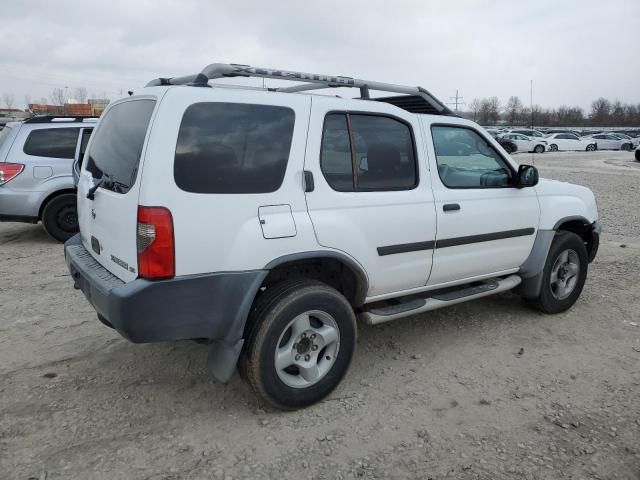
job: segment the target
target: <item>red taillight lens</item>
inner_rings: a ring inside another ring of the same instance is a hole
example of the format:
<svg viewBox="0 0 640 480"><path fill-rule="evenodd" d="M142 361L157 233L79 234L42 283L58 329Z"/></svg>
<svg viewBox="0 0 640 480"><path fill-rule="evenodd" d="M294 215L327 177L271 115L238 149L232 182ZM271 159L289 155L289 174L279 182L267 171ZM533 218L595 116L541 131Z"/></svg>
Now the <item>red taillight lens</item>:
<svg viewBox="0 0 640 480"><path fill-rule="evenodd" d="M175 259L174 236L172 216L169 210L163 207L152 207L138 206L137 221L137 244L139 277L156 280L170 278L175 275Z"/></svg>
<svg viewBox="0 0 640 480"><path fill-rule="evenodd" d="M24 168L23 164L12 163L0 162L0 185L4 184L14 178L22 172Z"/></svg>

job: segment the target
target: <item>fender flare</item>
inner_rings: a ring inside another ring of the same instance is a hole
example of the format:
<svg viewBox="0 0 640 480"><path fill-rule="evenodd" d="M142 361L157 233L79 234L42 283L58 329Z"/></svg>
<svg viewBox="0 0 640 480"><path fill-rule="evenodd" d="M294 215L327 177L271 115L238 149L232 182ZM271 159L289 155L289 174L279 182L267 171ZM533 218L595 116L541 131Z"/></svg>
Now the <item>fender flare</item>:
<svg viewBox="0 0 640 480"><path fill-rule="evenodd" d="M266 270L271 270L276 268L281 265L288 263L319 258L327 258L336 260L345 265L355 276L357 280L356 290L352 304L355 306L360 306L364 304L369 285L368 277L364 269L356 260L341 252L332 250L315 250L290 254L279 257L269 262L264 268Z"/></svg>
<svg viewBox="0 0 640 480"><path fill-rule="evenodd" d="M587 225L592 224L585 217L577 215L563 217L559 219L551 230L538 230L534 242L532 249L528 257L520 267L519 274L522 278L522 282L514 291L525 298L536 298L540 293L542 287L542 283L544 267L548 254L550 248L557 231L565 223L571 221L580 221Z"/></svg>

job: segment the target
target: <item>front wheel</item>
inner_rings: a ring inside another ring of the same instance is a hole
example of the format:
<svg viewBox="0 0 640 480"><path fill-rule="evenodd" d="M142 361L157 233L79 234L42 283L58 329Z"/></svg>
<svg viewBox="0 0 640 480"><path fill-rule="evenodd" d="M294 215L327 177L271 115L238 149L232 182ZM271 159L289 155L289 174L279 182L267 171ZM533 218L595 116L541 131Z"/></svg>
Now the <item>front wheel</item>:
<svg viewBox="0 0 640 480"><path fill-rule="evenodd" d="M587 144L586 151L595 151L596 149L595 145L593 144L589 144L588 146Z"/></svg>
<svg viewBox="0 0 640 480"><path fill-rule="evenodd" d="M640 148L635 151L635 157L636 161L640 162Z"/></svg>
<svg viewBox="0 0 640 480"><path fill-rule="evenodd" d="M546 148L542 145L536 145L534 149L534 152L538 154L544 153L545 149Z"/></svg>
<svg viewBox="0 0 640 480"><path fill-rule="evenodd" d="M44 229L50 237L58 241L63 242L69 239L79 231L77 211L77 203L76 194L67 193L59 195L50 200L45 206L42 213L42 222Z"/></svg>
<svg viewBox="0 0 640 480"><path fill-rule="evenodd" d="M555 152L559 151L558 150L558 146L555 144L551 144L550 147L550 151Z"/></svg>
<svg viewBox="0 0 640 480"><path fill-rule="evenodd" d="M302 279L289 281L266 289L256 303L249 320L252 326L242 355L240 369L258 396L276 408L290 410L306 407L324 398L340 383L350 364L356 344L356 324L354 312L348 301L338 291L320 282Z"/></svg>
<svg viewBox="0 0 640 480"><path fill-rule="evenodd" d="M583 239L571 232L559 231L553 241L544 266L541 290L539 296L531 301L536 308L546 313L559 313L567 310L575 303L580 295L586 280L588 265L588 254Z"/></svg>
<svg viewBox="0 0 640 480"><path fill-rule="evenodd" d="M631 149L631 145L629 144L624 144L621 146L621 150L626 151L630 151Z"/></svg>

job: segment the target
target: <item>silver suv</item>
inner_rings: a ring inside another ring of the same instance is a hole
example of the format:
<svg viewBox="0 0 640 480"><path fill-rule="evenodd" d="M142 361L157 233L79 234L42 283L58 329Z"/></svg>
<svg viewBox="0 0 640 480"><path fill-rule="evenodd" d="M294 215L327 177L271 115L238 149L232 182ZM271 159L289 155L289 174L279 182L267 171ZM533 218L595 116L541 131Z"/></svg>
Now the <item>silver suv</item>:
<svg viewBox="0 0 640 480"><path fill-rule="evenodd" d="M53 238L59 241L65 241L78 231L78 225L76 203L76 191L72 174L72 164L76 155L81 158L96 121L96 117L68 117L40 116L21 122L9 123L0 133L0 221L36 223L40 220L46 232Z"/></svg>

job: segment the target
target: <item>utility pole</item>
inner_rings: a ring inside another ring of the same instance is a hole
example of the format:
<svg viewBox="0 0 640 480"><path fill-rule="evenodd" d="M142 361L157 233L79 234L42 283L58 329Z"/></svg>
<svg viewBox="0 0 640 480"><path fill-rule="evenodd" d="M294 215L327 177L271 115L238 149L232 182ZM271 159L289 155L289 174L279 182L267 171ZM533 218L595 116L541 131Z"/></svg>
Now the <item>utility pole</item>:
<svg viewBox="0 0 640 480"><path fill-rule="evenodd" d="M456 92L455 97L449 97L450 100L455 100L452 102L448 102L447 105L454 105L454 108L455 112L458 112L458 105L465 105L466 103L462 101L464 97L459 96L459 93L457 89Z"/></svg>

